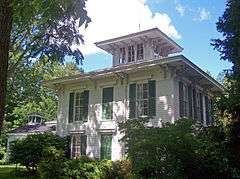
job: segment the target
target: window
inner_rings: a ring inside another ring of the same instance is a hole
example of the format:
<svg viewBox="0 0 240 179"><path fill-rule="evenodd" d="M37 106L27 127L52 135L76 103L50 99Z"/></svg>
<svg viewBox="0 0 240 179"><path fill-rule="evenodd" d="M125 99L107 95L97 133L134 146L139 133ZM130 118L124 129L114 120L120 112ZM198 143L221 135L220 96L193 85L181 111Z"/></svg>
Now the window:
<svg viewBox="0 0 240 179"><path fill-rule="evenodd" d="M206 114L206 125L213 125L213 101L210 97L206 95L205 98L205 106L206 112L205 110Z"/></svg>
<svg viewBox="0 0 240 179"><path fill-rule="evenodd" d="M87 136L83 134L75 134L73 135L72 136L72 144L71 157L73 158L77 158L82 155L86 155L87 140Z"/></svg>
<svg viewBox="0 0 240 179"><path fill-rule="evenodd" d="M113 87L109 87L107 88L103 88L102 103L102 118L106 120L111 120L113 117Z"/></svg>
<svg viewBox="0 0 240 179"><path fill-rule="evenodd" d="M42 115L41 117L41 114L37 113L32 113L28 115L28 119L29 123L34 124L38 124L42 123L44 119Z"/></svg>
<svg viewBox="0 0 240 179"><path fill-rule="evenodd" d="M203 122L203 104L202 93L197 93L197 101L196 99L197 103L197 119L201 121L202 124Z"/></svg>
<svg viewBox="0 0 240 179"><path fill-rule="evenodd" d="M149 95L148 90L148 83L144 83L142 84L137 84L136 89L137 90L136 93L137 94L136 97L136 102L137 116L147 116L148 114L148 93Z"/></svg>
<svg viewBox="0 0 240 179"><path fill-rule="evenodd" d="M75 116L74 116L75 121L87 121L88 111L88 100L89 96L88 91L83 91L85 92L79 92L75 93L75 114L74 112Z"/></svg>
<svg viewBox="0 0 240 179"><path fill-rule="evenodd" d="M132 62L135 61L135 55L134 46L132 45L128 47L128 62Z"/></svg>
<svg viewBox="0 0 240 179"><path fill-rule="evenodd" d="M188 107L189 105L188 109L189 113L189 117L191 117L192 119L193 115L193 91L191 86L188 86Z"/></svg>
<svg viewBox="0 0 240 179"><path fill-rule="evenodd" d="M138 44L137 47L137 59L138 61L143 60L143 44Z"/></svg>
<svg viewBox="0 0 240 179"><path fill-rule="evenodd" d="M75 121L87 121L88 115L89 97L89 91L85 90L87 91L72 93L70 93L69 102L69 114L68 119L69 117L69 123Z"/></svg>
<svg viewBox="0 0 240 179"><path fill-rule="evenodd" d="M126 51L124 47L122 48L120 48L120 57L119 62L120 64L124 64L126 61Z"/></svg>
<svg viewBox="0 0 240 179"><path fill-rule="evenodd" d="M188 107L189 109L188 103L189 99L188 98L188 94L186 85L183 84L183 82L179 82L179 105L180 117L187 117L188 115Z"/></svg>
<svg viewBox="0 0 240 179"><path fill-rule="evenodd" d="M155 80L151 80L147 82L149 83L130 84L129 89L129 118L134 118L144 116L149 116L151 117L156 115L156 82Z"/></svg>
<svg viewBox="0 0 240 179"><path fill-rule="evenodd" d="M101 135L101 155L100 153L101 157L101 160L105 159L110 160L111 160L112 148L112 135L110 134L105 134Z"/></svg>

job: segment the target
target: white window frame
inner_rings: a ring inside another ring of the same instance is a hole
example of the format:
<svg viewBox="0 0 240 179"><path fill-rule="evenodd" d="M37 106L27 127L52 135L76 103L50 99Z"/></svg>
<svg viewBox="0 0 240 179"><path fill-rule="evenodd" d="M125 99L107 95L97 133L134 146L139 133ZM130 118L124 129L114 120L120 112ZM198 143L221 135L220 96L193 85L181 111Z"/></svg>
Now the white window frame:
<svg viewBox="0 0 240 179"><path fill-rule="evenodd" d="M73 112L73 122L87 122L88 120L88 115L87 113L87 118L82 120L80 120L81 115L80 111L81 105L80 98L81 100L81 94L85 91L77 91L75 92L74 93L74 102L73 109L74 107ZM79 101L79 106L77 106L79 109L79 120L76 120L76 104L75 106L76 102L76 96L78 92L80 96Z"/></svg>
<svg viewBox="0 0 240 179"><path fill-rule="evenodd" d="M81 156L81 140L80 142L81 137L80 135L82 134L73 134L71 137L71 158L73 159L77 158ZM78 146L77 144L76 146L74 142L76 142L77 143L76 141L78 141ZM78 151L79 152L76 152L76 148ZM76 157L76 154L80 154L78 155ZM72 152L75 151L74 153ZM75 138L75 141L74 140Z"/></svg>
<svg viewBox="0 0 240 179"><path fill-rule="evenodd" d="M136 107L136 116L139 117L147 116L148 115L149 101L149 91L148 82L144 82L140 83L136 83L136 99L135 103ZM144 98L144 85L146 85L146 88L145 89L147 94ZM146 114L143 113L147 112L146 113Z"/></svg>

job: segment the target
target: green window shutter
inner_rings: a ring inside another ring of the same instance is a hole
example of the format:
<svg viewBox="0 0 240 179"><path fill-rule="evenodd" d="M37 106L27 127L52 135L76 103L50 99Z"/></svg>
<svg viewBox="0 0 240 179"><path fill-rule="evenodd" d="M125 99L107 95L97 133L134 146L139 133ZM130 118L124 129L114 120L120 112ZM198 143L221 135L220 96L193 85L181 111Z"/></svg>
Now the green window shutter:
<svg viewBox="0 0 240 179"><path fill-rule="evenodd" d="M87 121L88 116L89 100L89 92L90 91L86 90L85 91L81 93L80 106L81 104L80 112L80 116L82 121Z"/></svg>
<svg viewBox="0 0 240 179"><path fill-rule="evenodd" d="M181 82L179 82L179 111L180 117L184 117L184 111L183 96L183 83Z"/></svg>
<svg viewBox="0 0 240 179"><path fill-rule="evenodd" d="M102 161L104 159L111 160L112 148L112 135L106 134L105 135L101 135L101 152L100 157Z"/></svg>
<svg viewBox="0 0 240 179"><path fill-rule="evenodd" d="M200 100L200 120L202 124L204 122L203 115L203 97L202 93L199 94Z"/></svg>
<svg viewBox="0 0 240 179"><path fill-rule="evenodd" d="M87 136L85 135L81 135L80 141L81 143L80 149L81 151L81 155L86 155L87 141Z"/></svg>
<svg viewBox="0 0 240 179"><path fill-rule="evenodd" d="M193 105L191 104L193 103L192 100L193 92L192 94L193 91L191 86L188 86L188 97L189 111L189 117L193 117L193 113L192 108Z"/></svg>
<svg viewBox="0 0 240 179"><path fill-rule="evenodd" d="M113 104L112 106L113 98L113 87L109 87L107 88L103 88L102 106L103 119L112 119L113 117Z"/></svg>
<svg viewBox="0 0 240 179"><path fill-rule="evenodd" d="M197 102L196 97L197 99L196 95L196 91L194 88L192 93L193 97L193 113L195 114L193 114L195 121L197 118Z"/></svg>
<svg viewBox="0 0 240 179"><path fill-rule="evenodd" d="M209 106L210 108L209 103L209 101L208 96L205 96L205 102L206 116L206 124L209 125L210 124L209 111Z"/></svg>
<svg viewBox="0 0 240 179"><path fill-rule="evenodd" d="M69 110L68 121L69 123L73 122L73 118L74 104L74 93L70 93L69 98Z"/></svg>
<svg viewBox="0 0 240 179"><path fill-rule="evenodd" d="M129 118L135 118L136 116L136 84L130 84L129 87Z"/></svg>
<svg viewBox="0 0 240 179"><path fill-rule="evenodd" d="M214 121L214 115L213 117L214 112L213 109L214 111L214 104L213 99L210 98L209 102L210 100L209 104L210 102L209 106L210 116L209 115L210 125L213 125Z"/></svg>
<svg viewBox="0 0 240 179"><path fill-rule="evenodd" d="M151 116L156 116L156 81L154 80L150 80L149 82L148 80L149 95L149 100L148 98L149 102L148 100L149 106L148 105L149 116L153 117Z"/></svg>

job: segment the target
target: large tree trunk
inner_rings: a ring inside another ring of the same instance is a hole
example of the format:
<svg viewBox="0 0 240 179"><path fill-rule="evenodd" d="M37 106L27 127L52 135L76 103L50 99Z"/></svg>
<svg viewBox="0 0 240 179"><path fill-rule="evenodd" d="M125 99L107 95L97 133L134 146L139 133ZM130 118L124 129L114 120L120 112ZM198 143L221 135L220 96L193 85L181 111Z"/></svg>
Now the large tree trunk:
<svg viewBox="0 0 240 179"><path fill-rule="evenodd" d="M0 131L1 133L4 117L4 111L6 98L7 80L7 75L8 63L9 55L10 37L12 25L12 9L10 5L11 1L10 3L11 0L0 0Z"/></svg>

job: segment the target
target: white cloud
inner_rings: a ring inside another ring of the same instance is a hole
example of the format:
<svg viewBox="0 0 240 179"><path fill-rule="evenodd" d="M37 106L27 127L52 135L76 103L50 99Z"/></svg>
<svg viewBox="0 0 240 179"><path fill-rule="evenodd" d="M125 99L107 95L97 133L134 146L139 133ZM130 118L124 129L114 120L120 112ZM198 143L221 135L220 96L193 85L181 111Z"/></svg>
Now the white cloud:
<svg viewBox="0 0 240 179"><path fill-rule="evenodd" d="M176 7L175 7L177 12L182 16L186 15L185 14L185 9L186 11L185 7L180 3L181 2L175 1Z"/></svg>
<svg viewBox="0 0 240 179"><path fill-rule="evenodd" d="M211 19L210 18L210 12L204 8L199 8L198 12L199 10L199 14L198 17L194 18L194 20L199 21L203 21Z"/></svg>
<svg viewBox="0 0 240 179"><path fill-rule="evenodd" d="M139 31L139 23L142 30L157 27L171 37L178 39L182 38L172 23L170 18L167 14L163 13L154 13L150 10L149 6L145 4L147 0L87 0L87 8L88 14L92 21L86 29L81 29L81 31L84 36L85 41L85 45L81 45L80 49L85 55L101 51L94 44L94 42L100 41L115 37L132 33Z"/></svg>
<svg viewBox="0 0 240 179"><path fill-rule="evenodd" d="M208 11L204 8L202 8L200 12L200 21L207 20L210 18L210 12Z"/></svg>

